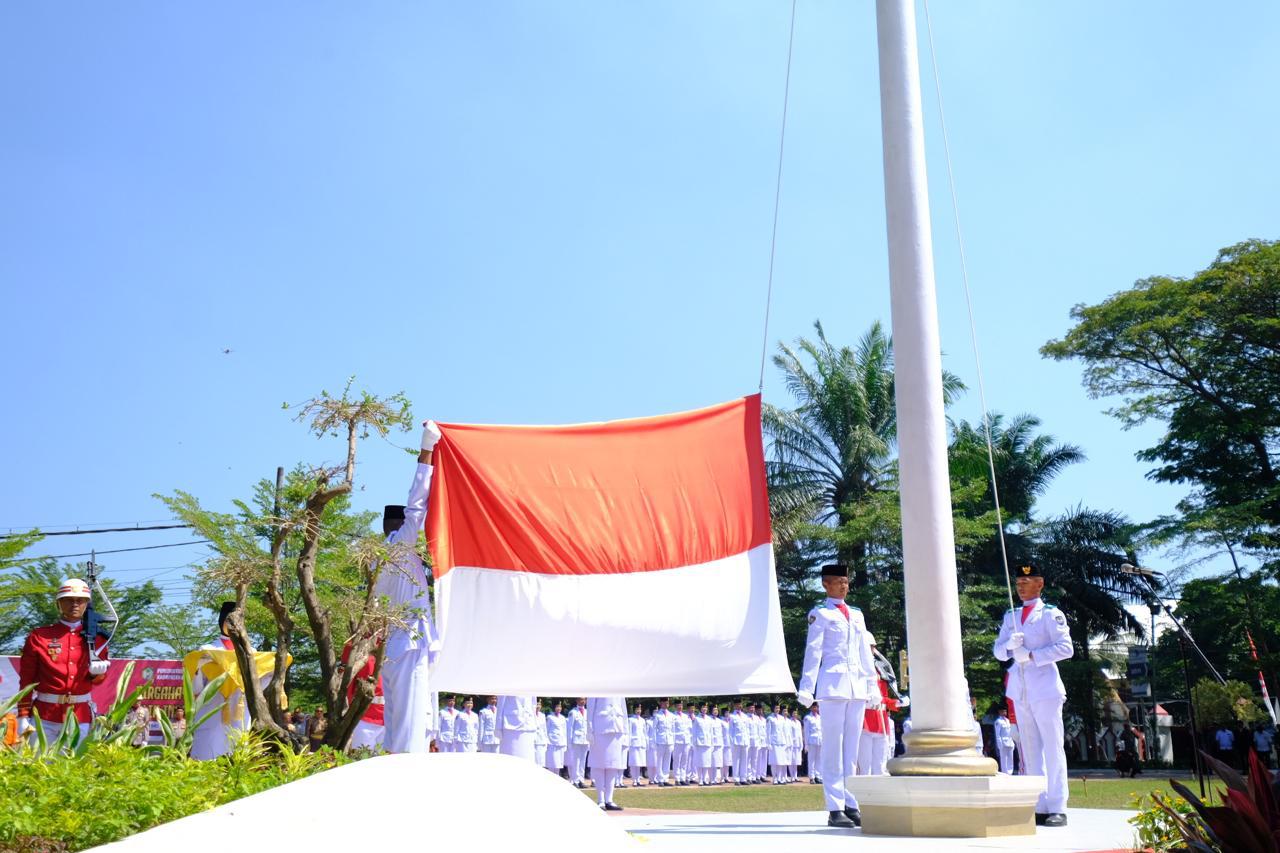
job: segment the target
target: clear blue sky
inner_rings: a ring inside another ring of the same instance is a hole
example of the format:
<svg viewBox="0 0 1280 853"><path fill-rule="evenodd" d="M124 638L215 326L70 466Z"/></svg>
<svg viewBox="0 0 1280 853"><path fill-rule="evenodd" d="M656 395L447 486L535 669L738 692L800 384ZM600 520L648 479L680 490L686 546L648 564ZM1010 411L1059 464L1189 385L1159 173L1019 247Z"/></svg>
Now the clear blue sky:
<svg viewBox="0 0 1280 853"><path fill-rule="evenodd" d="M279 408L357 376L362 388L410 394L419 416L451 421L553 423L638 416L706 405L757 389L789 7L788 2L514 2L476 3L5 4L0 10L0 278L5 304L6 474L0 498L0 528L164 519L153 493L186 489L218 509L280 464L339 459L339 443L316 443ZM1047 515L1080 503L1145 519L1170 511L1184 490L1150 483L1133 455L1155 432L1122 432L1081 389L1079 364L1044 362L1037 348L1066 330L1072 304L1095 302L1148 274L1192 274L1237 240L1277 236L1280 4L936 2L934 23L990 403L996 411L1037 413L1048 433L1083 446L1090 460L1062 475L1039 507ZM799 1L770 344L808 334L819 317L833 340L852 343L877 319L889 324L873 4ZM952 410L957 418L980 417L926 44L922 48L945 364L975 388ZM362 451L358 503L368 509L404 499L412 462L389 444L371 440ZM201 548L182 547L103 558L114 577L174 583ZM56 554L183 541L173 532L50 539L40 550ZM789 403L770 365L765 400Z"/></svg>

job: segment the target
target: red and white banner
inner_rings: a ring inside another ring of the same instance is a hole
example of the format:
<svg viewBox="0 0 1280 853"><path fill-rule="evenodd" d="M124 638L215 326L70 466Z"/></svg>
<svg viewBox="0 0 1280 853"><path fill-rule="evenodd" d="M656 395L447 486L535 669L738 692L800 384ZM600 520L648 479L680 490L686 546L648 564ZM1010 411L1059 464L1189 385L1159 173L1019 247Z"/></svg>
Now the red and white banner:
<svg viewBox="0 0 1280 853"><path fill-rule="evenodd" d="M672 415L604 423L545 427L442 424L426 526L435 576L441 650L432 673L433 689L508 694L623 696L789 692L795 690L785 654L773 556L758 394L709 408Z"/></svg>
<svg viewBox="0 0 1280 853"><path fill-rule="evenodd" d="M109 663L107 676L104 682L92 688L91 693L97 711L104 714L115 701L118 682L127 664L132 662L134 666L128 687L129 691L144 686L138 700L139 704L148 705L181 706L183 702L182 687L182 666L180 661L159 659L112 659ZM19 691L19 673L20 657L0 657L0 705Z"/></svg>

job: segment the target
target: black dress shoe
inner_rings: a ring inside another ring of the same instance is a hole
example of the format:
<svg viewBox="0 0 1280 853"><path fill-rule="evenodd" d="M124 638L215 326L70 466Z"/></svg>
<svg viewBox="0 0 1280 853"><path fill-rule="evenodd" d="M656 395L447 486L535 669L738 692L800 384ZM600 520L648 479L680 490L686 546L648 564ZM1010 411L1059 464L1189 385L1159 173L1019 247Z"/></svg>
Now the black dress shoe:
<svg viewBox="0 0 1280 853"><path fill-rule="evenodd" d="M1046 827L1063 827L1067 825L1067 818L1065 814L1061 813L1051 813L1046 815L1042 825Z"/></svg>
<svg viewBox="0 0 1280 853"><path fill-rule="evenodd" d="M1035 815L1035 824L1038 826L1043 826L1049 814L1036 812Z"/></svg>
<svg viewBox="0 0 1280 853"><path fill-rule="evenodd" d="M574 784L576 788L583 789L586 787L584 783L580 782L576 782L572 784Z"/></svg>
<svg viewBox="0 0 1280 853"><path fill-rule="evenodd" d="M861 827L861 817L859 809L846 807L843 811L843 814L851 821L854 826Z"/></svg>
<svg viewBox="0 0 1280 853"><path fill-rule="evenodd" d="M855 824L843 811L829 811L828 827L847 828L854 828Z"/></svg>
<svg viewBox="0 0 1280 853"><path fill-rule="evenodd" d="M609 811L622 811L623 807L612 802L608 802L604 804L604 810Z"/></svg>

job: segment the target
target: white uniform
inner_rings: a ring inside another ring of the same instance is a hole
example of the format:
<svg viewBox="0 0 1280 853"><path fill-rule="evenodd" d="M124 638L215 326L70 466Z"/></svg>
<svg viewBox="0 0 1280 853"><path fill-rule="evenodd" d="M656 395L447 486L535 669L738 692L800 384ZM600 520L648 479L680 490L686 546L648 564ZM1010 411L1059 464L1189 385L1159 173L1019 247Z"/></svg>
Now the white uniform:
<svg viewBox="0 0 1280 853"><path fill-rule="evenodd" d="M480 722L479 715L473 710L469 711L464 709L457 713L454 723L454 733L455 743L454 752L477 752Z"/></svg>
<svg viewBox="0 0 1280 853"><path fill-rule="evenodd" d="M810 711L803 720L806 745L808 756L808 771L811 782L821 782L822 732L820 714Z"/></svg>
<svg viewBox="0 0 1280 853"><path fill-rule="evenodd" d="M713 768L712 759L714 743L713 728L715 724L712 717L700 711L691 718L692 736L691 768L696 782L702 785L709 785L713 780Z"/></svg>
<svg viewBox="0 0 1280 853"><path fill-rule="evenodd" d="M791 743L791 751L789 769L789 775L792 782L798 781L798 770L801 762L804 743L803 727L799 718L794 716L794 712L790 717Z"/></svg>
<svg viewBox="0 0 1280 853"><path fill-rule="evenodd" d="M712 784L719 784L723 779L722 772L725 764L724 751L727 730L727 726L723 718L717 714L713 714L711 718L712 746L712 773L711 780Z"/></svg>
<svg viewBox="0 0 1280 853"><path fill-rule="evenodd" d="M593 782L597 790L598 801L601 806L613 803L613 792L621 778L626 762L628 734L629 729L624 698L619 697L589 698L587 705L588 728L590 735L589 759Z"/></svg>
<svg viewBox="0 0 1280 853"><path fill-rule="evenodd" d="M1029 661L1011 666L1005 693L1013 702L1018 724L1027 776L1045 775L1047 787L1038 800L1036 811L1041 814L1065 813L1068 794L1062 711L1066 693L1055 663L1072 657L1073 648L1065 615L1058 608L1036 599L1006 614L993 647L994 656L1002 662L1013 657L1008 645L1011 634L1020 631L1024 636L1023 646L1032 655Z"/></svg>
<svg viewBox="0 0 1280 853"><path fill-rule="evenodd" d="M250 728L251 721L243 691L236 690L225 702L219 693L215 693L211 701L196 712L194 719L198 720L211 710L217 710L202 726L194 732L190 756L198 760L210 760L231 752L240 734ZM208 681L198 666L192 680L193 695L198 696L207 685ZM228 650L230 641L222 642L223 638L201 646L200 650ZM260 677L259 681L264 691L271 679L271 673Z"/></svg>
<svg viewBox="0 0 1280 853"><path fill-rule="evenodd" d="M750 718L743 710L733 710L728 716L728 747L731 753L732 771L732 776L736 784L746 784L749 778L748 767L748 757L750 742Z"/></svg>
<svg viewBox="0 0 1280 853"><path fill-rule="evenodd" d="M567 744L567 719L562 713L553 711L547 714L545 722L546 726L548 745L546 756L546 768L558 775L565 767Z"/></svg>
<svg viewBox="0 0 1280 853"><path fill-rule="evenodd" d="M651 779L660 785L667 785L674 741L676 722L676 715L668 709L658 708L651 716L653 723L653 737L655 758L649 769Z"/></svg>
<svg viewBox="0 0 1280 853"><path fill-rule="evenodd" d="M495 704L483 708L478 712L480 720L479 751L486 753L498 753L500 745L500 740L497 730L497 709Z"/></svg>
<svg viewBox="0 0 1280 853"><path fill-rule="evenodd" d="M790 739L789 724L785 716L779 713L773 713L767 719L767 733L769 748L769 756L774 784L781 784L787 779L787 772L786 767L789 763L789 755Z"/></svg>
<svg viewBox="0 0 1280 853"><path fill-rule="evenodd" d="M535 757L534 752L534 744L537 727L537 699L531 696L501 696L498 701L495 714L495 722L496 734L499 741L499 752L533 761Z"/></svg>
<svg viewBox="0 0 1280 853"><path fill-rule="evenodd" d="M455 708L447 706L440 708L437 716L438 724L437 747L440 752L445 753L460 751L456 749L455 732L455 724L459 711Z"/></svg>
<svg viewBox="0 0 1280 853"><path fill-rule="evenodd" d="M539 709L535 708L535 722L536 726L534 740L534 763L541 767L546 766L547 751L549 743L546 716Z"/></svg>
<svg viewBox="0 0 1280 853"><path fill-rule="evenodd" d="M637 713L628 718L628 761L633 787L638 787L641 774L641 769L647 767L647 754L649 750L648 721Z"/></svg>
<svg viewBox="0 0 1280 853"><path fill-rule="evenodd" d="M1015 746L1012 725L1006 716L997 716L994 722L994 732L999 758L1000 773L1013 774L1014 770L1014 756Z"/></svg>
<svg viewBox="0 0 1280 853"><path fill-rule="evenodd" d="M865 622L860 610L829 598L810 612L803 669L798 689L800 705L808 705L813 698L819 703L823 745L821 770L827 811L859 808L855 797L845 789L845 779L854 774L867 700L880 697L877 677ZM847 616L841 609L847 606Z"/></svg>
<svg viewBox="0 0 1280 853"><path fill-rule="evenodd" d="M429 687L428 669L439 648L439 640L434 626L430 596L424 565L416 552L418 533L423 527L433 469L431 465L418 463L405 510L405 518L400 528L387 537L388 544L396 547L395 561L381 567L374 591L377 596L386 597L391 605L408 607L408 626L391 630L386 642L382 674L385 701L384 718L385 730L384 747L390 753L429 752L429 733L436 728L434 719L435 703Z"/></svg>
<svg viewBox="0 0 1280 853"><path fill-rule="evenodd" d="M687 783L691 778L692 720L685 711L676 711L673 732L673 745L672 758L675 780L679 784Z"/></svg>
<svg viewBox="0 0 1280 853"><path fill-rule="evenodd" d="M573 707L568 714L568 737L567 758L569 773L569 780L574 784L580 786L585 784L586 763L590 740L589 718L586 708Z"/></svg>

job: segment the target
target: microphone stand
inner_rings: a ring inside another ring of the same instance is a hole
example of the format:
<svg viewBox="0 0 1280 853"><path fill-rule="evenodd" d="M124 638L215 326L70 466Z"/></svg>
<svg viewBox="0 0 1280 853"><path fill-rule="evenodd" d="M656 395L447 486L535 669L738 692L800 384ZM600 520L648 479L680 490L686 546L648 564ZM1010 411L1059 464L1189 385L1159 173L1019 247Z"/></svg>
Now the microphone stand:
<svg viewBox="0 0 1280 853"><path fill-rule="evenodd" d="M1206 792L1198 726L1192 694L1187 653L1188 644L1196 652L1201 661L1220 684L1225 684L1225 680L1217 670L1161 597L1154 586L1152 579L1158 573L1126 563L1120 567L1123 573L1140 576L1144 579L1154 600L1173 623L1179 632L1178 640L1181 653L1190 720L1191 735L1194 755L1194 766L1202 799L1206 796ZM1153 635L1151 642L1154 648L1155 639Z"/></svg>

